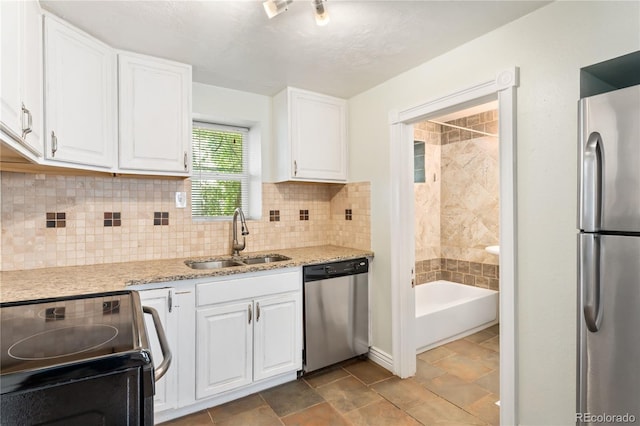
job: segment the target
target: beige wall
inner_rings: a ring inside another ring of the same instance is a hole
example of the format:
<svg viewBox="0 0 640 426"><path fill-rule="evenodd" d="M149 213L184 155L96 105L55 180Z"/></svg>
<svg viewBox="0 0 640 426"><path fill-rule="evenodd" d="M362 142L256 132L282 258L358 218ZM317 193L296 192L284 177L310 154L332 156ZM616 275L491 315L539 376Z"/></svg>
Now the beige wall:
<svg viewBox="0 0 640 426"><path fill-rule="evenodd" d="M372 272L373 346L392 353L391 316L391 237L395 226L390 220L394 188L390 184L390 141L389 114L495 78L498 72L517 65L521 72L517 91L516 178L517 273L515 286L517 325L516 357L519 423L527 425L570 425L575 423L576 317L576 179L577 101L579 97L580 68L640 49L640 2L585 1L581 2L554 2L528 15L461 46L350 99L350 122L351 152L367 152L366 161L350 159L350 177L356 181L371 181L372 247L376 254L375 267Z"/></svg>
<svg viewBox="0 0 640 426"><path fill-rule="evenodd" d="M174 195L176 191L185 191L190 195L190 180L150 179L122 177L64 176L2 172L0 178L2 229L1 242L2 248L1 267L3 271L48 267L82 265L130 261L230 254L231 229L230 221L193 222L190 208L181 209L175 208ZM329 244L335 244L363 249L370 249L370 187L368 183L355 183L340 185L283 183L279 184L263 184L262 216L260 220L250 220L246 252ZM64 227L47 228L47 213L65 213ZM121 226L104 226L104 212L121 214ZM155 212L168 213L168 225L154 225ZM280 221L271 222L269 212L279 211ZM300 210L308 210L309 220L300 220ZM352 210L352 220L346 220L344 212L347 208Z"/></svg>

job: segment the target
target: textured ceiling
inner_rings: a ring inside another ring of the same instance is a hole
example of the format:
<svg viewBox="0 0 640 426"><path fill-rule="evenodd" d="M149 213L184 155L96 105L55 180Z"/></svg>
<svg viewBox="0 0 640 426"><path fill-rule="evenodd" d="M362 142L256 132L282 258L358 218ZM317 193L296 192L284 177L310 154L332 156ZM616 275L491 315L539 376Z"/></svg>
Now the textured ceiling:
<svg viewBox="0 0 640 426"><path fill-rule="evenodd" d="M549 3L545 1L387 1L329 0L326 4L331 20L327 26L320 27L315 24L311 1L296 0L289 6L289 10L270 20L266 17L261 2L252 0L220 1L84 1L40 0L43 8L61 17L114 47L192 64L194 81L224 87L272 96L287 85L348 98Z"/></svg>

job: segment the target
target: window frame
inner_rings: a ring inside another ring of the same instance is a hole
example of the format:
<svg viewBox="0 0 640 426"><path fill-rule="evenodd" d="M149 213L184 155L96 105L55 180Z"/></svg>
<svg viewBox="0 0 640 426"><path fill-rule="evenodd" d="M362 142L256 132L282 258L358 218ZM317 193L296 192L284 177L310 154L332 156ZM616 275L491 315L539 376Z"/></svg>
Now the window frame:
<svg viewBox="0 0 640 426"><path fill-rule="evenodd" d="M199 119L194 117L192 125L193 129L205 129L224 132L237 132L243 135L243 173L231 173L203 171L196 169L194 160L196 156L194 148L194 134L192 129L191 141L192 157L192 171L191 175L192 187L194 181L212 180L225 181L239 181L241 186L241 207L248 218L253 218L255 210L252 205L256 200L259 204L261 200L260 191L257 198L255 195L256 191L251 187L255 187L256 176L259 183L260 177L260 173L252 173L252 159L256 144L251 141L255 138L255 134L249 126L237 125L214 122L210 120ZM227 221L232 219L232 215L220 215L214 216L198 215L194 215L193 202L193 190L192 188L190 205L191 211L191 217L194 222Z"/></svg>

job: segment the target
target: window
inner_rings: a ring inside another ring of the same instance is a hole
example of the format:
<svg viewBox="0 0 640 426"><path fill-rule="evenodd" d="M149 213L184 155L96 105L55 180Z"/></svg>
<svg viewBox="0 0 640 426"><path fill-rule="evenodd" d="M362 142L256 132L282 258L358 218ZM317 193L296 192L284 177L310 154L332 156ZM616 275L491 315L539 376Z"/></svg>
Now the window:
<svg viewBox="0 0 640 426"><path fill-rule="evenodd" d="M192 137L193 164L191 201L193 218L226 218L232 216L235 208L241 207L245 212L249 210L249 167L248 139L249 129L222 125L217 125L201 122L194 122Z"/></svg>
<svg viewBox="0 0 640 426"><path fill-rule="evenodd" d="M414 183L425 183L425 142L418 141L414 141Z"/></svg>

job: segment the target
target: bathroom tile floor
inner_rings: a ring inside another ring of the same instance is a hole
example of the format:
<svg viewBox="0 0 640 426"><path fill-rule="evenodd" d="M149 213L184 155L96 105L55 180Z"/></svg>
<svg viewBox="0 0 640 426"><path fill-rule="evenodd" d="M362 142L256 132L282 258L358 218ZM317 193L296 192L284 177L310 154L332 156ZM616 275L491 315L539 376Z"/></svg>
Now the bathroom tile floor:
<svg viewBox="0 0 640 426"><path fill-rule="evenodd" d="M299 425L367 425L499 425L499 408L495 403L499 398L499 329L497 325L472 335L417 355L417 371L414 377L401 379L368 360L352 360L331 368L314 373L292 382L178 419L162 424L166 426L234 425L242 426Z"/></svg>

